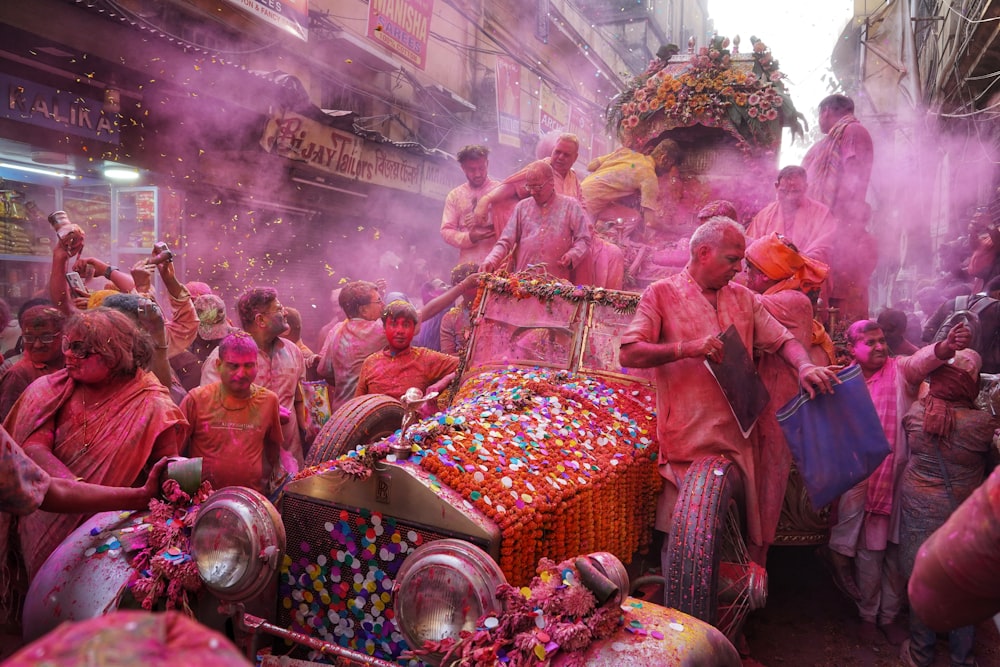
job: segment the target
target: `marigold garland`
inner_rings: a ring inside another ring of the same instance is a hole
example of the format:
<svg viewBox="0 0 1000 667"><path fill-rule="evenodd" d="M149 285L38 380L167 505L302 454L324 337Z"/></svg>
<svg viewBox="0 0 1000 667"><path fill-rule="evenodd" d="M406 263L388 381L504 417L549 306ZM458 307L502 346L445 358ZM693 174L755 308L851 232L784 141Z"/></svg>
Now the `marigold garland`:
<svg viewBox="0 0 1000 667"><path fill-rule="evenodd" d="M502 532L500 566L510 582L520 585L529 581L541 557L563 559L594 551L609 551L628 563L635 551L648 545L661 481L656 469L655 419L653 393L646 385L607 382L566 372L512 367L498 373L490 371L466 382L449 411L413 426L407 435L417 450L412 460L465 498L497 524ZM358 474L386 456L401 436L398 432L383 442L348 453L337 460L301 472L300 477L336 468Z"/></svg>
<svg viewBox="0 0 1000 667"><path fill-rule="evenodd" d="M752 71L741 71L732 67L729 38L717 36L689 60L683 71L668 70L666 62L655 58L643 73L635 77L609 107L606 113L609 129L618 131L625 145L632 145L630 136L640 124L657 115L662 115L683 127L698 123L715 127L733 127L739 133L741 146L748 155L759 149L770 149L780 141L781 127L790 127L795 134L802 135L802 114L796 110L784 86L784 78L769 48L759 39L751 36L753 64Z"/></svg>
<svg viewBox="0 0 1000 667"><path fill-rule="evenodd" d="M513 273L486 274L479 283L486 288L480 290L480 295L487 290L493 293L502 294L517 299L523 299L533 297L543 302L550 302L557 298L574 303L586 301L613 308L620 313L634 314L640 299L640 294L625 292L587 285L576 285L566 282L547 280L532 272ZM476 306L482 296L477 295Z"/></svg>
<svg viewBox="0 0 1000 667"><path fill-rule="evenodd" d="M152 499L149 505L149 513L142 521L150 527L138 531L140 539L130 547L134 575L128 586L136 600L147 610L157 608L161 600L167 609L179 609L192 616L188 602L189 594L197 593L204 585L190 554L190 535L199 507L213 492L210 481L203 482L193 497L182 491L176 480L166 480L162 485L164 500Z"/></svg>

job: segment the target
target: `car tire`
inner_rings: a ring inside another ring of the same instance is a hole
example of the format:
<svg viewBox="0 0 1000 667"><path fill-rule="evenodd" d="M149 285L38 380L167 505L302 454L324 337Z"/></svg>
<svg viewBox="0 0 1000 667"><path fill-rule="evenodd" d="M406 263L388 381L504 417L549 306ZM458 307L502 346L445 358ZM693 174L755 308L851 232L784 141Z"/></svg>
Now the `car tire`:
<svg viewBox="0 0 1000 667"><path fill-rule="evenodd" d="M323 426L309 450L306 462L307 466L313 466L336 458L360 445L372 443L387 437L401 427L404 411L402 404L396 399L380 394L371 394L350 399L334 412Z"/></svg>
<svg viewBox="0 0 1000 667"><path fill-rule="evenodd" d="M691 465L681 486L672 519L669 536L665 592L665 604L716 626L733 639L750 609L762 604L761 595L766 601L766 573L750 561L743 537L742 507L744 503L742 475L736 465L722 456L702 458ZM724 571L725 591L720 591L720 575ZM745 584L750 592L741 590L734 594L733 589ZM727 596L720 606L720 594Z"/></svg>

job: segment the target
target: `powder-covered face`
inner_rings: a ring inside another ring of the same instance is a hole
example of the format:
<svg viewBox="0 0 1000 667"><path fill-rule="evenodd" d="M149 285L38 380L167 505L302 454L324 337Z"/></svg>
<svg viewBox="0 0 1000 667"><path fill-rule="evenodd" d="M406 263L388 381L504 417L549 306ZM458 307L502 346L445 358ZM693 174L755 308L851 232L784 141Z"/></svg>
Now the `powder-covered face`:
<svg viewBox="0 0 1000 667"><path fill-rule="evenodd" d="M415 334L416 325L410 318L403 316L390 318L385 321L384 328L385 334L389 347L395 352L405 351L409 347Z"/></svg>
<svg viewBox="0 0 1000 667"><path fill-rule="evenodd" d="M849 343L848 348L857 363L861 366L864 371L877 371L885 365L889 355L889 350L884 333L880 328L862 333L856 341Z"/></svg>
<svg viewBox="0 0 1000 667"><path fill-rule="evenodd" d="M89 385L99 385L105 383L111 376L111 369L103 357L89 349L84 342L76 337L65 336L63 340L62 349L64 353L67 372L70 378L79 383Z"/></svg>
<svg viewBox="0 0 1000 667"><path fill-rule="evenodd" d="M258 357L256 352L240 350L226 350L216 362L221 382L224 389L231 395L244 397L249 395L251 386L257 374Z"/></svg>
<svg viewBox="0 0 1000 667"><path fill-rule="evenodd" d="M24 325L22 332L22 337L24 345L24 353L34 364L47 364L58 361L62 356L62 332L56 323L44 321L34 321Z"/></svg>
<svg viewBox="0 0 1000 667"><path fill-rule="evenodd" d="M461 167L465 175L470 186L475 189L482 187L486 181L488 173L488 159L484 157L480 158L470 158L461 163Z"/></svg>

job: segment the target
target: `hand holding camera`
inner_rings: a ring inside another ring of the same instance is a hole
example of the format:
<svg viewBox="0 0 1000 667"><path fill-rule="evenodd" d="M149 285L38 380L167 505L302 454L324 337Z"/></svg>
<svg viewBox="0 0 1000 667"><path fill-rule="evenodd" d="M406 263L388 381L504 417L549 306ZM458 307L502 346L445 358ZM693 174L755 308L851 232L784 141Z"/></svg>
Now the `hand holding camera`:
<svg viewBox="0 0 1000 667"><path fill-rule="evenodd" d="M150 259L146 259L146 264L154 266L173 262L174 254L169 248L165 242L159 241L154 244Z"/></svg>

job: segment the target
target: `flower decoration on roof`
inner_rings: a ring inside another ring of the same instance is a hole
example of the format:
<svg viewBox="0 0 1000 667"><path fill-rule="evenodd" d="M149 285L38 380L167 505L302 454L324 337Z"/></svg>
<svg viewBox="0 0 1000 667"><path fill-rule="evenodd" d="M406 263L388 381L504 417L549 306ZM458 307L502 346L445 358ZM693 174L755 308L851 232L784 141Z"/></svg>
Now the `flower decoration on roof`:
<svg viewBox="0 0 1000 667"><path fill-rule="evenodd" d="M752 36L752 62L744 57L738 64L729 49L729 38L716 36L711 43L686 60L669 62L654 58L645 72L635 78L607 109L606 116L609 128L617 131L623 143L634 148L648 138L648 126L658 121L663 130L698 124L725 129L736 136L741 147L748 153L771 149L779 143L783 126L791 128L794 134L802 135L804 117L795 108L784 85L784 77L766 44Z"/></svg>
<svg viewBox="0 0 1000 667"><path fill-rule="evenodd" d="M572 303L587 302L594 302L600 305L614 308L618 312L630 314L635 312L640 298L639 294L619 291L588 285L574 285L565 281L547 280L529 272L511 274L501 273L484 275L480 283L496 294L500 294L516 299L535 298L545 303L550 302L558 298Z"/></svg>

